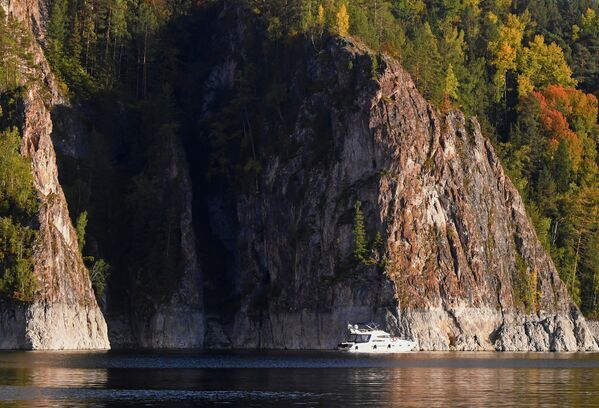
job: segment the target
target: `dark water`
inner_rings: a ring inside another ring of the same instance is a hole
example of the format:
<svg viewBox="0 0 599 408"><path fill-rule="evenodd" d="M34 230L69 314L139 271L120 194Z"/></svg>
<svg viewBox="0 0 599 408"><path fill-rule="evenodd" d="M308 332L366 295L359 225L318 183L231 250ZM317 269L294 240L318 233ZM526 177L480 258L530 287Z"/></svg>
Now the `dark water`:
<svg viewBox="0 0 599 408"><path fill-rule="evenodd" d="M599 354L415 353L390 356L356 356L330 352L164 353L82 353L0 352L0 407L189 407L193 406L224 407L373 407L396 406L420 407L443 406L576 406L599 407Z"/></svg>

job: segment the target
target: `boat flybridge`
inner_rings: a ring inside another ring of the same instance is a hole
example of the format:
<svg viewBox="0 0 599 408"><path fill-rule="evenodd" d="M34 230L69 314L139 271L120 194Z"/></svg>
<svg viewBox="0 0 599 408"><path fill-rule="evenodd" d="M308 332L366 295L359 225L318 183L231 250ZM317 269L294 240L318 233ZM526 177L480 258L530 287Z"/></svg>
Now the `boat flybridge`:
<svg viewBox="0 0 599 408"><path fill-rule="evenodd" d="M337 345L338 350L356 353L399 353L413 351L417 348L417 343L411 340L392 336L388 333L382 330L374 323L363 323L361 324L348 324L348 331L349 335L348 340Z"/></svg>

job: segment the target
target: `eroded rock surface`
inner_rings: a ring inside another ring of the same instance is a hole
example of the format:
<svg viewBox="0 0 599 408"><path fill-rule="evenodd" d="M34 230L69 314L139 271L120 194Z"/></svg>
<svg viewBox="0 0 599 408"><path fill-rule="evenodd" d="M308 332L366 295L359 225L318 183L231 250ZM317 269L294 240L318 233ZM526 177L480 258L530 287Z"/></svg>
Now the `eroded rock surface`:
<svg viewBox="0 0 599 408"><path fill-rule="evenodd" d="M534 231L518 193L505 174L490 142L483 136L477 121L454 111L440 113L419 94L408 74L394 60L372 56L361 46L342 39L330 39L319 45L304 40L300 61L294 61L284 84L287 98L297 106L293 119L281 127L292 129L265 152L254 152L262 167L254 185L208 191L193 190L180 142L174 141L163 183L177 183L184 197L180 220L183 273L171 298L157 309L123 312L112 319L112 336L119 345L159 348L227 347L246 348L333 348L343 334L348 321L376 321L394 334L414 337L422 350L597 350L597 344ZM25 98L25 119L22 152L32 158L35 186L40 198L40 242L35 255L35 273L42 285L38 298L30 305L3 305L0 310L0 348L65 349L109 347L106 324L95 299L57 175L49 107L63 102L39 45L32 48L43 83L31 85ZM241 26L213 39L221 57L198 90L202 95L197 121L206 118L220 89L232 90L249 54L239 38L252 36ZM29 26L39 40L43 40L44 2L33 0L0 2L11 13ZM354 204L361 201L369 247L367 262L358 262L354 255ZM194 226L191 197L204 203L207 221ZM219 243L218 253L196 241L197 225L210 230L204 237ZM65 154L78 155L76 136L64 139Z"/></svg>
<svg viewBox="0 0 599 408"><path fill-rule="evenodd" d="M45 349L109 349L106 324L95 298L88 272L83 263L78 246L76 234L70 219L64 193L59 183L55 152L51 138L52 128L50 109L52 105L62 101L42 49L35 40L30 49L35 61L35 71L29 75L42 80L28 82L24 99L25 105L21 153L31 158L34 183L40 202L38 219L40 232L34 255L34 273L39 283L39 290L33 303L21 304L2 304L0 311L0 348ZM26 25L36 34L38 39L42 37L41 16L45 13L42 1L10 1L6 11Z"/></svg>
<svg viewBox="0 0 599 408"><path fill-rule="evenodd" d="M241 302L233 320L222 325L232 347L295 348L332 348L339 339L348 321L374 320L393 333L415 337L422 350L595 350L597 345L535 233L520 196L504 172L492 146L482 134L478 122L457 111L441 113L421 97L409 75L393 59L381 58L378 72L373 72L372 58L361 46L336 38L308 55L305 65L297 64L297 78L310 77L310 92L297 91L295 77L288 78L288 98L302 98L288 142L295 151L267 156L256 192L234 195L232 212L212 211L214 225L233 224L238 230L221 239L235 261L229 270ZM374 259L370 265L354 261L353 222L355 201L361 201ZM211 73L204 89L207 107L216 89L233 87L235 65L243 66L243 56L236 62L226 57ZM373 244L380 235L380 249Z"/></svg>

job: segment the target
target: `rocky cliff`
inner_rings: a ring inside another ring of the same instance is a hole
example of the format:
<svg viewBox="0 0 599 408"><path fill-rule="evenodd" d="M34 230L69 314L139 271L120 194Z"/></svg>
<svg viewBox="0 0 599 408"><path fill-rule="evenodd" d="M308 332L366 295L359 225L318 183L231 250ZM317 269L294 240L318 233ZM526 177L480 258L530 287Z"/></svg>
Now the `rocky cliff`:
<svg viewBox="0 0 599 408"><path fill-rule="evenodd" d="M229 319L221 319L208 328L206 343L255 348L332 348L343 333L347 321L376 321L395 334L415 337L422 350L595 350L597 346L581 314L570 298L552 262L536 236L520 196L504 172L489 140L482 134L478 122L457 111L439 112L420 95L409 75L392 59L371 55L366 49L348 40L332 39L319 46L307 41L293 53L302 63L290 62L284 87L288 105L298 105L292 119L281 117L291 130L277 141L279 148L259 154L262 168L254 189L245 192L213 193L205 200L211 227L227 257L228 288L237 295L238 307ZM234 88L252 52L232 48L213 68L204 84L201 116L211 115L210 106L220 91ZM354 255L355 202L361 202L370 253L360 262ZM215 38L219 51L250 36L251 29L239 27L237 34Z"/></svg>
<svg viewBox="0 0 599 408"><path fill-rule="evenodd" d="M40 198L40 238L35 257L35 272L41 288L33 304L3 305L0 315L0 348L64 349L69 348L108 348L108 334L114 346L164 348L228 347L243 348L331 348L340 340L348 321L376 321L394 334L415 337L422 350L597 350L596 342L537 237L520 198L476 120L453 110L439 112L420 95L408 74L392 59L375 55L356 42L339 38L272 40L259 28L237 23L239 10L231 8L212 14L202 29L209 33L186 47L187 67L202 67L198 72L183 71L185 89L177 91L185 116L180 132L151 148L160 151L160 166L147 173L148 191L159 192L148 201L176 220L176 226L168 225L168 242L176 241L177 266L144 276L141 259L158 260L162 252L119 251L107 297L108 329L98 306L77 243L57 171L55 146L64 160L88 161L86 126L60 94L39 44L32 47L40 81L29 85L25 100L22 152L32 158L35 186ZM229 159L240 172L208 182L206 163L224 153L208 143L212 130L240 125L232 131L243 136ZM47 13L42 0L0 1L8 12L27 24L40 42ZM363 214L366 250L356 258L357 224ZM113 247L127 247L126 239L143 227L110 237ZM131 182L125 179L122 195L109 198L125 202ZM151 298L163 286L170 288L164 299ZM276 59L268 59L268 52L278 53ZM247 101L259 94L252 107Z"/></svg>
<svg viewBox="0 0 599 408"><path fill-rule="evenodd" d="M35 66L29 76L41 79L27 83L24 99L22 154L31 157L34 184L41 205L38 216L40 235L35 249L34 262L34 273L38 281L39 289L33 302L22 304L3 304L0 313L0 348L43 349L105 349L109 347L106 323L96 301L91 285L88 272L84 266L78 246L76 234L70 219L64 193L59 183L55 152L51 138L52 126L50 111L53 105L65 102L61 97L39 43L34 42L29 51L33 55ZM2 4L8 14L29 27L38 39L43 39L42 16L46 14L41 1L9 1Z"/></svg>
<svg viewBox="0 0 599 408"><path fill-rule="evenodd" d="M159 169L163 173L158 182L165 192L174 191L181 197L175 210L178 216L178 228L173 228L177 232L179 267L177 279L165 300L149 299L140 282L134 281L126 290L130 296L127 308L117 307L109 304L107 318L111 343L114 348L129 348L134 347L164 349L198 349L203 347L205 326L203 300L202 271L198 260L195 234L192 223L192 190L185 156L178 139L173 139L168 145L168 163L165 169ZM164 276L155 284L166 286L168 277Z"/></svg>

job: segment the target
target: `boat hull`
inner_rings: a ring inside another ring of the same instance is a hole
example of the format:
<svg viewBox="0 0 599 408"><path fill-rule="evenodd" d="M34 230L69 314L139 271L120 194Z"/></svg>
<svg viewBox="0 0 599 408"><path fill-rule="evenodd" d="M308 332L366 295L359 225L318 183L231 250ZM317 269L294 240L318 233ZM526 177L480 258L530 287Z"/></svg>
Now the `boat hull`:
<svg viewBox="0 0 599 408"><path fill-rule="evenodd" d="M384 343L340 343L337 350L352 353L382 354L406 353L414 351L417 349L417 344L414 342L406 340L397 340Z"/></svg>

